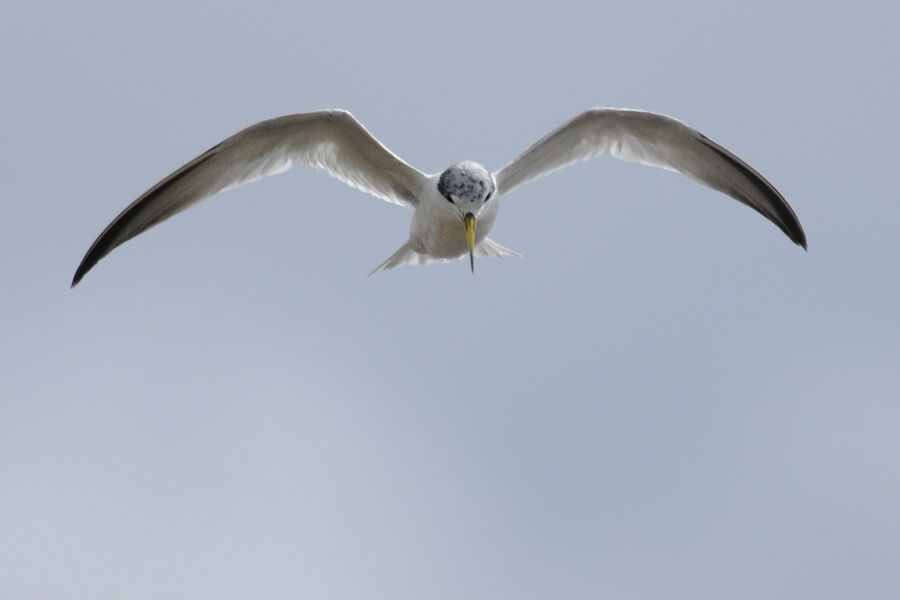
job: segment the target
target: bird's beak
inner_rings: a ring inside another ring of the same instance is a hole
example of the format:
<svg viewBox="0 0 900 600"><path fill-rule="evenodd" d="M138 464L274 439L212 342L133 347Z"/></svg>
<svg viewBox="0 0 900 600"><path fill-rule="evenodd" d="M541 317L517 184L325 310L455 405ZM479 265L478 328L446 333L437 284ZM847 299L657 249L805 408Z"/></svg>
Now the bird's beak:
<svg viewBox="0 0 900 600"><path fill-rule="evenodd" d="M474 243L477 219L473 213L468 213L464 216L463 221L465 228L466 238L470 256L470 264L471 270L474 274Z"/></svg>

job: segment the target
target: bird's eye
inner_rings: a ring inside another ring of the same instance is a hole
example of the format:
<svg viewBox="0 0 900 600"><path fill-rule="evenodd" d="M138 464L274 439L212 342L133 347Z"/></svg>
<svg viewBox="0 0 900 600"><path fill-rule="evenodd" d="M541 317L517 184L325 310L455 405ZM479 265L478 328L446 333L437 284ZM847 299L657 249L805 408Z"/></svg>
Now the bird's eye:
<svg viewBox="0 0 900 600"><path fill-rule="evenodd" d="M485 198L485 202L489 201L492 196L493 192L489 192Z"/></svg>

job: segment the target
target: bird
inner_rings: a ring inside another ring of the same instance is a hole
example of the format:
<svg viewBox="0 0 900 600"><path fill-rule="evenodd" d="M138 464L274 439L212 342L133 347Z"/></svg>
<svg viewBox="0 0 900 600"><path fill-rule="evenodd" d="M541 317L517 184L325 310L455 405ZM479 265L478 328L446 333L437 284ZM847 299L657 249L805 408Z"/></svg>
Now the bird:
<svg viewBox="0 0 900 600"><path fill-rule="evenodd" d="M73 288L97 262L121 244L201 200L268 175L279 174L298 164L324 170L342 182L383 200L413 209L409 239L371 273L403 265L442 262L467 256L473 274L475 257L520 256L487 237L498 214L501 198L520 185L578 162L602 155L679 172L754 209L780 228L794 243L806 249L806 236L792 208L773 185L736 155L679 120L660 113L620 108L591 108L577 115L534 143L510 163L493 173L474 161L457 162L439 173L427 175L399 158L370 133L350 112L338 108L277 117L251 125L207 150L160 181L126 207L97 237L77 268L72 281Z"/></svg>

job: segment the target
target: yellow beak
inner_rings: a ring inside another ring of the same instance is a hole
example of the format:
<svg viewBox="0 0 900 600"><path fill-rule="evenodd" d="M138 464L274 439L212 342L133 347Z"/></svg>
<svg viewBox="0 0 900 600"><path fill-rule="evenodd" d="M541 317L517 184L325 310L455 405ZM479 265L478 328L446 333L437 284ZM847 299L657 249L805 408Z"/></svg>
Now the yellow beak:
<svg viewBox="0 0 900 600"><path fill-rule="evenodd" d="M467 243L470 256L470 264L471 270L474 274L474 243L477 219L473 213L467 213L463 219L465 230Z"/></svg>

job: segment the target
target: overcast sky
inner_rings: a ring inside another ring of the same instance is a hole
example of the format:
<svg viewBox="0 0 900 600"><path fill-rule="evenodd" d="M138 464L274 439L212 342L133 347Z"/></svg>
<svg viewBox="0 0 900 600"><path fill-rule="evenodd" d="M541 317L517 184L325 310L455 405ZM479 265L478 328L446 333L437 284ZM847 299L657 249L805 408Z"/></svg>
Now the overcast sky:
<svg viewBox="0 0 900 600"><path fill-rule="evenodd" d="M411 9L407 4L293 2L18 2L5 7L0 25L0 386L0 597L12 599L303 598L686 598L890 598L900 591L900 181L897 174L899 10L890 2L617 3L547 4L445 2ZM427 173L468 158L496 170L545 133L590 106L635 107L675 115L733 151L766 176L792 204L809 237L806 253L756 212L677 174L607 159L580 164L515 190L504 201L491 238L523 254L521 259L479 260L473 277L464 261L365 276L407 239L410 211L371 198L313 170L297 169L210 199L117 249L70 291L71 276L92 240L122 208L171 171L238 129L264 118L331 107L347 108L394 152Z"/></svg>

